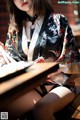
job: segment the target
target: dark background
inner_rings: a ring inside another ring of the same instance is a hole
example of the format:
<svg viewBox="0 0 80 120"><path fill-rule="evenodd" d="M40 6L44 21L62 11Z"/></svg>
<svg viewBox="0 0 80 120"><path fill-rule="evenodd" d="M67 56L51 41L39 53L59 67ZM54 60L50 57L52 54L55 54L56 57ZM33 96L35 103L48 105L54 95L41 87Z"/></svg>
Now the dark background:
<svg viewBox="0 0 80 120"><path fill-rule="evenodd" d="M67 17L70 24L74 32L74 36L76 37L77 41L79 41L80 35L79 37L80 33L80 25L79 27L80 23L80 4L76 5L70 4L58 4L58 1L62 1L60 0L52 0L53 8L55 13L58 13L63 14ZM2 41L4 43L6 39L6 36L9 23L9 18L7 9L6 4L6 0L0 0L0 41Z"/></svg>

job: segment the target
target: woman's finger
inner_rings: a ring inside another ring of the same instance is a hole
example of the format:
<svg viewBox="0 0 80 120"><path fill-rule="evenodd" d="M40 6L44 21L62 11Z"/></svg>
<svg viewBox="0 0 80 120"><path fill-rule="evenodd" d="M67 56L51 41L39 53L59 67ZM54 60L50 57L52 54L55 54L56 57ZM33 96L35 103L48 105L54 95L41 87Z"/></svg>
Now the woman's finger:
<svg viewBox="0 0 80 120"><path fill-rule="evenodd" d="M47 76L47 78L51 78L58 74L62 72L59 68L57 71L52 73Z"/></svg>

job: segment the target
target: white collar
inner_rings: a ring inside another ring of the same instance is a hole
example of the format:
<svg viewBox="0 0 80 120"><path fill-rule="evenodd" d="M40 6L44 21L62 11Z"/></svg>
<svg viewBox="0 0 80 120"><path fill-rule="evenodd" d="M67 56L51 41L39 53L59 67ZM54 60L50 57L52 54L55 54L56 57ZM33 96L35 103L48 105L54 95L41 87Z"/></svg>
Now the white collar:
<svg viewBox="0 0 80 120"><path fill-rule="evenodd" d="M36 21L35 29L30 43L29 50L28 47L28 42L29 40L26 35L25 27L23 25L22 36L22 48L24 52L27 56L28 57L28 61L32 61L34 51L35 45L37 41L41 28L43 23L44 17L40 17L42 18L38 17L38 19Z"/></svg>

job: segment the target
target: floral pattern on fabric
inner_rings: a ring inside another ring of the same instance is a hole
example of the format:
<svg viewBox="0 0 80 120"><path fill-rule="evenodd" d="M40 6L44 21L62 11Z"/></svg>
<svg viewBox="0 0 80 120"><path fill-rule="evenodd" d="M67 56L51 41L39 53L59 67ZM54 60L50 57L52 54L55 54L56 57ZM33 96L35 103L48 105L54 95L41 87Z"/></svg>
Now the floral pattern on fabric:
<svg viewBox="0 0 80 120"><path fill-rule="evenodd" d="M18 61L20 61L20 60L17 54L19 52L18 49L19 40L18 39L18 32L14 31L15 32L8 32L7 37L5 44L5 45L7 48L8 54L14 59Z"/></svg>
<svg viewBox="0 0 80 120"><path fill-rule="evenodd" d="M52 49L55 54L57 58L57 62L66 63L76 62L80 61L80 55L77 48L74 37L73 36L72 31L67 20L63 15L57 14L53 14L51 15L50 15L47 26L47 30L45 32L46 35L44 35L48 37L46 37L47 39L47 44L46 44L51 51ZM43 34L43 39L45 39L44 36Z"/></svg>
<svg viewBox="0 0 80 120"><path fill-rule="evenodd" d="M60 14L56 14L52 13L52 15L51 13L47 19L48 19L48 20L46 24L46 27L41 35L42 36L41 39L42 39L39 47L45 48L43 49L47 48L48 52L50 50L52 50L55 55L56 55L57 61L58 62L64 63L68 62L66 63L76 62L80 61L80 55L77 48L74 37L73 36L72 31L69 25L68 21L65 16ZM12 33L8 33L8 36L6 42L6 46L7 46L13 49L13 48L17 50L18 52L20 49L20 54L23 54L23 49L21 53L21 49L18 48L18 45L22 44L20 39L23 39L19 37L22 35L18 36L18 32L14 32ZM35 44L36 51L39 51L36 49L39 49ZM47 54L45 51L44 54Z"/></svg>
<svg viewBox="0 0 80 120"><path fill-rule="evenodd" d="M5 46L6 44L6 46L15 48L17 51L18 47L18 34L15 30L13 33L11 32L7 34L7 38Z"/></svg>

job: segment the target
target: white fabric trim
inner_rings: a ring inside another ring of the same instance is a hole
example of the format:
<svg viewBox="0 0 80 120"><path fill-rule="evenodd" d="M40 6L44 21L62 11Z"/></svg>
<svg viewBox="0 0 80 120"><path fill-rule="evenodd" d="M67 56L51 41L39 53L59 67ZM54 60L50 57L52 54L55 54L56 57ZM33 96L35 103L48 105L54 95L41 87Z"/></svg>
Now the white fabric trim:
<svg viewBox="0 0 80 120"><path fill-rule="evenodd" d="M28 61L32 61L34 51L35 45L39 35L39 33L41 29L43 23L44 17L39 18L41 19L38 18L36 21L35 29L30 43L29 50L28 47L27 42L31 40L28 40L27 36L26 35L25 27L23 27L23 32L22 35L23 33L22 40L22 48L24 52L27 56L28 57Z"/></svg>
<svg viewBox="0 0 80 120"><path fill-rule="evenodd" d="M28 42L27 44L28 40L28 39L26 35L25 27L23 27L22 34L22 48L25 54L28 55L28 44L27 46Z"/></svg>

